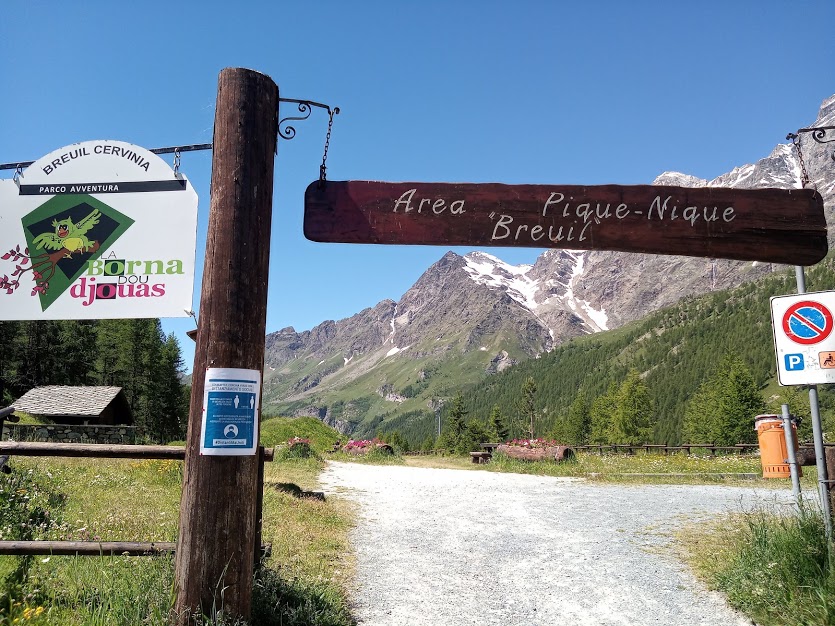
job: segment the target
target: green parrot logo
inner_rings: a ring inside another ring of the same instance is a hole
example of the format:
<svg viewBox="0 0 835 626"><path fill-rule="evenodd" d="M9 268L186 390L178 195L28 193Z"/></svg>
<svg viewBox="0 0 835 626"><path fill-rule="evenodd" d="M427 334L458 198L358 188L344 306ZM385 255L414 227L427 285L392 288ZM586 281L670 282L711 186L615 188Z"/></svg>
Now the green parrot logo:
<svg viewBox="0 0 835 626"><path fill-rule="evenodd" d="M37 249L45 249L55 251L64 250L63 258L70 258L74 252L88 252L98 247L98 242L92 242L86 237L86 233L99 223L102 214L98 209L94 209L91 213L76 223L69 217L60 221L53 219L52 224L54 231L41 234L36 237L33 242Z"/></svg>
<svg viewBox="0 0 835 626"><path fill-rule="evenodd" d="M21 218L26 243L16 246L0 256L0 261L9 261L14 264L14 270L8 275L0 269L0 294L14 294L21 286L23 276L31 276L33 284L30 295L39 297L42 311L46 311L88 268L89 262L100 258L127 229L134 223L133 219L92 196L84 194L68 194L54 196Z"/></svg>

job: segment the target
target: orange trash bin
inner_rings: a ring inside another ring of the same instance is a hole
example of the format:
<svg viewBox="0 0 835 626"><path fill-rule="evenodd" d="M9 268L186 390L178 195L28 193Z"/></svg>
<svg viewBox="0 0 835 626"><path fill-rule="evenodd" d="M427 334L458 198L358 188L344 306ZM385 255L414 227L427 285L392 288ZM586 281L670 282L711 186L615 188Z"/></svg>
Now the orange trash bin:
<svg viewBox="0 0 835 626"><path fill-rule="evenodd" d="M760 449L761 462L764 478L787 478L791 476L789 464L787 463L788 453L783 425L783 417L778 415L767 414L756 416L755 421L755 429L757 433ZM792 428L795 445L795 453L798 449L796 425L792 419ZM798 475L802 476L802 468L798 465Z"/></svg>

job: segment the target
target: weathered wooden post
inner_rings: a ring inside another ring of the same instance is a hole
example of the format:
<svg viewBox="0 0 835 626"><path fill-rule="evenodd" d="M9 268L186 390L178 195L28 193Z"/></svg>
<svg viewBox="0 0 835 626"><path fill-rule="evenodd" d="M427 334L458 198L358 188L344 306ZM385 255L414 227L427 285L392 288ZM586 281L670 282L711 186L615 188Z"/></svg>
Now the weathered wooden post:
<svg viewBox="0 0 835 626"><path fill-rule="evenodd" d="M185 625L196 611L205 614L221 610L226 615L249 619L251 608L253 561L255 552L258 455L246 456L206 456L199 454L206 368L238 368L263 371L274 161L277 137L278 86L267 76L247 69L229 68L220 72L215 118L210 210L193 377L175 569L176 601L174 609L176 623Z"/></svg>

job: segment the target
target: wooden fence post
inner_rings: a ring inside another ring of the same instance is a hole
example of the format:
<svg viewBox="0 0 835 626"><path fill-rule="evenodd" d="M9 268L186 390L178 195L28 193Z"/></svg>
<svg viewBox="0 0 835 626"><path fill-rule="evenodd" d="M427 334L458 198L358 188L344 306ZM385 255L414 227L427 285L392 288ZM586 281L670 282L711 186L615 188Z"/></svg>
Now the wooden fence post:
<svg viewBox="0 0 835 626"><path fill-rule="evenodd" d="M207 367L263 370L274 163L277 138L278 87L268 76L249 70L228 67L219 74L214 130L210 209L192 387L175 569L176 600L173 617L177 624L185 625L196 611L206 615L222 610L225 617L249 619L251 608L259 456L201 456L199 452L205 377Z"/></svg>

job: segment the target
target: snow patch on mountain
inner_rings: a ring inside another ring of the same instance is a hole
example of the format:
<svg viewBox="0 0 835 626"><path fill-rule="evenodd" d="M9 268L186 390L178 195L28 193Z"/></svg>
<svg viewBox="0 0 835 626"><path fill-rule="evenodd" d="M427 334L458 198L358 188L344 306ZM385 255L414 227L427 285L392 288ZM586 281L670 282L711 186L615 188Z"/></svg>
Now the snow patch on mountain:
<svg viewBox="0 0 835 626"><path fill-rule="evenodd" d="M478 251L463 256L466 262L464 269L475 283L501 289L535 316L549 331L552 341L555 341L554 329L544 322L538 313L552 304L554 299L559 300L586 323L589 333L608 330L608 317L605 311L596 309L587 301L575 296L574 287L583 275L585 257L582 251L563 251L574 263L572 273L565 281L556 279L551 276L545 280L532 278L534 265L510 265L489 254Z"/></svg>
<svg viewBox="0 0 835 626"><path fill-rule="evenodd" d="M390 324L391 331L390 334L384 343L390 343L394 344L394 338L396 329L396 325L395 321L397 317L397 305L395 304Z"/></svg>
<svg viewBox="0 0 835 626"><path fill-rule="evenodd" d="M599 332L609 330L608 325L608 317L604 309L598 310L592 307L588 301L576 297L574 290L575 285L582 277L585 265L585 255L581 252L574 252L574 257L576 261L572 274L568 282L566 291L562 298L573 312L585 320L589 328L589 333Z"/></svg>
<svg viewBox="0 0 835 626"><path fill-rule="evenodd" d="M676 186L696 188L706 186L708 181L695 176L674 171L665 171L657 177L652 184L659 186Z"/></svg>
<svg viewBox="0 0 835 626"><path fill-rule="evenodd" d="M464 256L466 263L465 270L474 282L492 287L499 287L506 291L508 295L531 311L535 310L538 305L535 298L536 293L539 288L538 282L529 278L527 274L533 266L525 264L514 266L484 252L474 252Z"/></svg>
<svg viewBox="0 0 835 626"><path fill-rule="evenodd" d="M753 164L746 164L738 167L709 181L694 176L673 171L665 171L653 181L652 185L689 187L694 188L705 187L762 188L766 187L785 188L795 188L800 186L801 174L800 166L792 144L777 144L769 156Z"/></svg>

